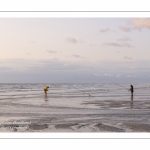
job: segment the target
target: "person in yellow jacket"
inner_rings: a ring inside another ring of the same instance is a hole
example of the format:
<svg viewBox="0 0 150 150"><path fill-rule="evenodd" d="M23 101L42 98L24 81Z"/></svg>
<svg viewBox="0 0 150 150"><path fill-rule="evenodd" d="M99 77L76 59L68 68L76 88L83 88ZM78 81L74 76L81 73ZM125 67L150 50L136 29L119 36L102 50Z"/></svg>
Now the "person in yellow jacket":
<svg viewBox="0 0 150 150"><path fill-rule="evenodd" d="M44 89L45 96L47 96L47 93L49 86L46 86Z"/></svg>

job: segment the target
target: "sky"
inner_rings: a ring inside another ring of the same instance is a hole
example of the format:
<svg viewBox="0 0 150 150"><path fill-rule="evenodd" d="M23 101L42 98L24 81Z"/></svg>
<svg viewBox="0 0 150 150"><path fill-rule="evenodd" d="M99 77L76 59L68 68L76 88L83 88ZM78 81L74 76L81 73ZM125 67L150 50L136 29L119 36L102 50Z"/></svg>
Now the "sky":
<svg viewBox="0 0 150 150"><path fill-rule="evenodd" d="M0 83L110 83L114 82L123 83L150 83L150 22L150 18L0 18Z"/></svg>

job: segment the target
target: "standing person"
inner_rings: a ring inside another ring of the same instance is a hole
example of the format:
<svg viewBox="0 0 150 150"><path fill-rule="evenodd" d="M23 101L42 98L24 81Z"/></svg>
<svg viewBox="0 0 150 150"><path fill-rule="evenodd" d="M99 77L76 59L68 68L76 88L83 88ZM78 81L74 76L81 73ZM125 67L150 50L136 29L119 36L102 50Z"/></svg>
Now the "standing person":
<svg viewBox="0 0 150 150"><path fill-rule="evenodd" d="M49 86L47 86L44 88L45 98L47 95L47 93Z"/></svg>
<svg viewBox="0 0 150 150"><path fill-rule="evenodd" d="M129 89L131 92L131 96L133 96L133 91L134 93L133 86L134 85L130 85L131 88Z"/></svg>

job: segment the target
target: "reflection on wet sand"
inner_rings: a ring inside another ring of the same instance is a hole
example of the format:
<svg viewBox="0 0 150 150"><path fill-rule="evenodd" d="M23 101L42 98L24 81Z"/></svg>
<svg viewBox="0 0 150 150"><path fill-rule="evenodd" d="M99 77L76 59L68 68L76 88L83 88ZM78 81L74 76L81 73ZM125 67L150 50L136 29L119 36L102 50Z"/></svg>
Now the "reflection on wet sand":
<svg viewBox="0 0 150 150"><path fill-rule="evenodd" d="M44 99L46 101L48 101L48 96L45 96Z"/></svg>
<svg viewBox="0 0 150 150"><path fill-rule="evenodd" d="M131 104L130 102L131 106L131 110L133 107L133 95L131 95Z"/></svg>

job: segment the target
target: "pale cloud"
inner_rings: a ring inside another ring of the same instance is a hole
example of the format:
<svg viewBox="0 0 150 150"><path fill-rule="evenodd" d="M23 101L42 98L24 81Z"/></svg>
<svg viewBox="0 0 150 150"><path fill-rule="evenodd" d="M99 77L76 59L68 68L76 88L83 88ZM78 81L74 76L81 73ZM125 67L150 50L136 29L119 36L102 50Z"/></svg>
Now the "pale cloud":
<svg viewBox="0 0 150 150"><path fill-rule="evenodd" d="M92 74L95 76L101 76L103 75L96 74Z"/></svg>
<svg viewBox="0 0 150 150"><path fill-rule="evenodd" d="M143 28L147 28L150 29L150 18L134 18L131 20L131 24L136 28L139 29Z"/></svg>
<svg viewBox="0 0 150 150"><path fill-rule="evenodd" d="M139 78L133 77L132 80L141 82L141 81L145 81L149 79L149 73L150 73L148 64L150 64L150 61L146 61L140 62L135 62L136 64L131 66L129 63L129 65L122 62L110 61L102 62L103 66L95 66L95 64L90 64L87 60L83 65L79 62L75 62L61 61L57 59L38 60L22 59L15 59L13 60L9 60L1 61L0 66L0 81L3 82L36 82L64 82L96 82L100 82L99 78L100 80L104 82L110 82L115 81L116 78L121 80L119 81L124 82L129 82L128 78L127 80L127 75L133 76L135 73L139 76L143 75L143 78L140 78L140 81L139 81ZM95 67L100 67L98 68L100 69L95 70ZM133 70L133 66L137 67ZM77 75L79 75L79 78L76 78ZM26 80L25 77L29 77Z"/></svg>
<svg viewBox="0 0 150 150"><path fill-rule="evenodd" d="M86 58L81 56L80 55L74 54L71 56L78 58Z"/></svg>
<svg viewBox="0 0 150 150"><path fill-rule="evenodd" d="M35 41L30 41L31 44L35 44Z"/></svg>
<svg viewBox="0 0 150 150"><path fill-rule="evenodd" d="M117 74L116 77L119 78L122 76L119 74Z"/></svg>
<svg viewBox="0 0 150 150"><path fill-rule="evenodd" d="M110 29L108 28L104 28L106 29L100 29L100 33L101 31L102 33L110 31Z"/></svg>
<svg viewBox="0 0 150 150"><path fill-rule="evenodd" d="M133 77L137 77L137 75L127 75L127 77L132 78Z"/></svg>
<svg viewBox="0 0 150 150"><path fill-rule="evenodd" d="M122 58L130 60L134 58L130 57L125 56Z"/></svg>
<svg viewBox="0 0 150 150"><path fill-rule="evenodd" d="M132 46L128 43L123 43L119 44L121 43L111 42L104 42L103 45L106 46L120 47L126 47L131 48Z"/></svg>
<svg viewBox="0 0 150 150"><path fill-rule="evenodd" d="M57 51L49 50L46 51L49 53L57 53Z"/></svg>
<svg viewBox="0 0 150 150"><path fill-rule="evenodd" d="M118 41L122 42L131 41L131 39L127 37L123 37L123 38L118 39Z"/></svg>
<svg viewBox="0 0 150 150"><path fill-rule="evenodd" d="M133 29L132 28L123 26L119 26L119 30L120 29L125 32L129 32Z"/></svg>
<svg viewBox="0 0 150 150"><path fill-rule="evenodd" d="M104 76L112 76L112 74L105 73Z"/></svg>
<svg viewBox="0 0 150 150"><path fill-rule="evenodd" d="M131 61L127 61L127 63L133 64L135 62Z"/></svg>
<svg viewBox="0 0 150 150"><path fill-rule="evenodd" d="M75 38L71 37L67 37L66 40L67 42L75 44L78 42Z"/></svg>
<svg viewBox="0 0 150 150"><path fill-rule="evenodd" d="M95 46L93 44L89 44L89 46Z"/></svg>
<svg viewBox="0 0 150 150"><path fill-rule="evenodd" d="M87 67L85 66L80 64L69 62L69 63L53 58L54 59L41 60L37 60L21 59L23 60L19 59L15 59L7 60L3 61L0 65L1 72L8 71L10 72L13 71L19 72L20 71L32 72L36 71L36 70L40 72L41 70L41 72L50 70L52 71L59 70L57 71L65 70L72 71L82 69ZM80 58L82 58L81 55Z"/></svg>
<svg viewBox="0 0 150 150"><path fill-rule="evenodd" d="M36 66L40 66L38 67L43 66L38 62L36 62L29 59L10 59L6 60L2 60L4 61L0 64L0 68L2 65L2 67L9 68L10 73L12 71L20 71L25 70L25 69L23 68L29 69Z"/></svg>
<svg viewBox="0 0 150 150"><path fill-rule="evenodd" d="M29 69L27 67L23 67L18 70L23 71L25 71Z"/></svg>
<svg viewBox="0 0 150 150"><path fill-rule="evenodd" d="M10 72L11 70L12 69L8 66L4 67L6 66L2 67L4 66L0 66L0 70L1 74L3 72Z"/></svg>
<svg viewBox="0 0 150 150"><path fill-rule="evenodd" d="M81 39L77 42L82 43L83 43L85 42Z"/></svg>
<svg viewBox="0 0 150 150"><path fill-rule="evenodd" d="M128 22L130 26L130 27L123 26L119 26L120 29L125 32L129 32L134 29L140 29L145 28L150 29L150 18L133 18Z"/></svg>

